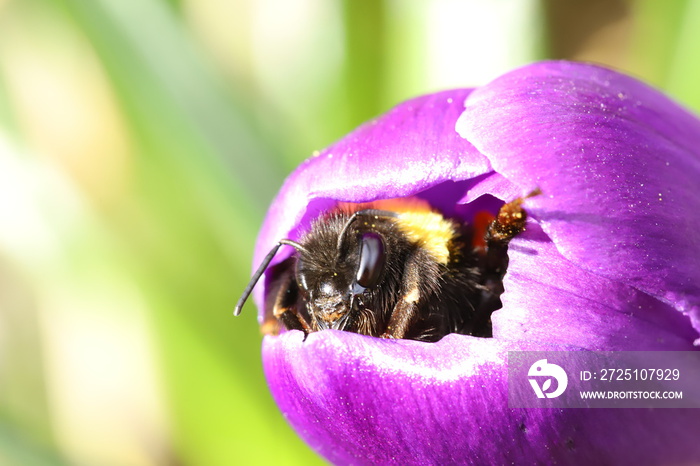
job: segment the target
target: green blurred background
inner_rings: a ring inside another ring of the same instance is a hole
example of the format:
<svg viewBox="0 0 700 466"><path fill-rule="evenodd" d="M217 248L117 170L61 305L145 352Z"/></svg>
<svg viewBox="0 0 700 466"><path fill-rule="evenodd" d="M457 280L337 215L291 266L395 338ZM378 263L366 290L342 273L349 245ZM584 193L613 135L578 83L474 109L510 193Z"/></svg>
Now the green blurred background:
<svg viewBox="0 0 700 466"><path fill-rule="evenodd" d="M266 209L283 179L300 161L368 119L411 96L447 88L480 85L516 66L546 57L598 61L626 71L666 90L690 108L700 109L700 1L540 0L425 1L405 0L0 0L0 465L149 465L322 464L288 427L270 397L261 370L259 335L253 305L235 320L230 312L249 276L254 239Z"/></svg>

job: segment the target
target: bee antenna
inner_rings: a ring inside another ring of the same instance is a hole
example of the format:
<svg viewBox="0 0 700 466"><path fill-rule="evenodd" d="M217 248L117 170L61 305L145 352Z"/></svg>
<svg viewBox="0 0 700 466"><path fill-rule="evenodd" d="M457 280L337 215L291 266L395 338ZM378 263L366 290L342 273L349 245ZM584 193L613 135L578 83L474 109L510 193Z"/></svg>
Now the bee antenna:
<svg viewBox="0 0 700 466"><path fill-rule="evenodd" d="M255 286L267 268L281 246L286 245L294 247L297 251L304 252L308 251L300 244L291 240L286 239L282 239L273 247L263 260L256 272L252 276L250 281L244 290L233 311L233 315L236 316L240 315L243 306L252 292Z"/></svg>
<svg viewBox="0 0 700 466"><path fill-rule="evenodd" d="M363 216L393 218L399 218L399 213L390 211L375 209L365 209L356 212L352 214L350 218L348 219L339 235L337 245L337 250L339 255L342 249L341 249L350 226L359 216Z"/></svg>

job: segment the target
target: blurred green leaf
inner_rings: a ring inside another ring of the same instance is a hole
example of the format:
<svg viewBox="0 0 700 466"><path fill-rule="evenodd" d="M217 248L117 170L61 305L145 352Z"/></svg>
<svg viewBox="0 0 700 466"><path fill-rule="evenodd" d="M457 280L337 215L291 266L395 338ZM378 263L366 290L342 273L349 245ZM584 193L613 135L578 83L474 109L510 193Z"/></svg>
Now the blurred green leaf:
<svg viewBox="0 0 700 466"><path fill-rule="evenodd" d="M677 4L685 3L682 13L677 35L677 40L669 58L669 70L665 87L670 94L681 101L696 112L700 112L700 93L697 88L700 81L700 60L698 60L698 49L700 41L700 2L694 1L685 1Z"/></svg>
<svg viewBox="0 0 700 466"><path fill-rule="evenodd" d="M270 149L250 121L250 115L241 110L241 98L235 99L231 90L214 74L192 42L186 35L174 12L158 1L124 2L113 0L55 0L67 7L90 40L108 70L129 118L142 137L158 147L153 156L167 156L186 169L192 168L204 176L213 189L227 190L232 199L244 199L253 207L264 209L283 176Z"/></svg>
<svg viewBox="0 0 700 466"><path fill-rule="evenodd" d="M9 425L0 421L0 463L4 466L68 466L70 463L58 456L56 452L44 446L38 445L20 431L13 428Z"/></svg>
<svg viewBox="0 0 700 466"><path fill-rule="evenodd" d="M637 0L631 3L634 21L631 36L630 46L631 52L628 58L628 66L638 76L653 85L663 87L665 86L671 73L675 54L678 46L679 35L686 11L690 2L686 0L679 0L671 2L661 2L657 0Z"/></svg>
<svg viewBox="0 0 700 466"><path fill-rule="evenodd" d="M254 234L260 222L260 214L279 185L282 177L271 151L237 101L203 61L171 9L156 1L135 2L66 0L61 2L93 44L114 83L138 146L134 155L136 174L133 196L106 218L124 244L131 270L141 283L152 310L152 322L160 352L173 419L174 455L189 464L296 464L315 460L315 455L293 434L272 402L261 372L260 335L250 308L244 318L233 320L230 311L248 276ZM278 448L267 448L271 440Z"/></svg>

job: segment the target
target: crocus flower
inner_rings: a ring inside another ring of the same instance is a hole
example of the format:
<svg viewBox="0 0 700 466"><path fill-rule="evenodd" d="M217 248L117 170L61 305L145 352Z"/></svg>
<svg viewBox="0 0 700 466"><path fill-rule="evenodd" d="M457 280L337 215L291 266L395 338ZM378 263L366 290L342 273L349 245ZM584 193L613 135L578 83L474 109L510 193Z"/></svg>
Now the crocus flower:
<svg viewBox="0 0 700 466"><path fill-rule="evenodd" d="M360 202L408 196L420 196L447 215L468 216L472 207L496 209L539 186L543 194L526 200L529 217L526 231L511 241L501 309L494 313L492 339L452 334L435 343L382 339L328 329L305 337L299 330L265 337L263 344L264 369L273 395L287 420L313 449L335 464L504 464L508 463L615 464L682 464L700 462L700 413L690 409L510 409L508 403L506 352L521 350L697 350L700 304L700 120L657 91L629 77L594 65L547 61L517 69L480 88L448 91L411 99L365 125L303 163L287 180L266 217L255 251L256 265L280 238L299 239L316 216L340 202ZM266 283L260 283L255 298L261 310L266 296ZM293 253L282 250L273 265Z"/></svg>

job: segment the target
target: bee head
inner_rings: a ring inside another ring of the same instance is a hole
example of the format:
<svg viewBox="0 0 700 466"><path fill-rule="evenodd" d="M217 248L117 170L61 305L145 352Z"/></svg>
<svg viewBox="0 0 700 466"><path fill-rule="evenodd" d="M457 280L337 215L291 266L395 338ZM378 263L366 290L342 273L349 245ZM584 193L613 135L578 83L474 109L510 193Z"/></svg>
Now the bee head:
<svg viewBox="0 0 700 466"><path fill-rule="evenodd" d="M331 228L319 233L319 231L307 240L304 251L299 254L296 271L297 283L305 298L308 313L319 329L330 328L344 330L355 328L355 321L366 308L371 296L380 286L385 273L387 258L387 249L383 235L379 232L356 227L353 215L343 226L342 231L334 233Z"/></svg>

